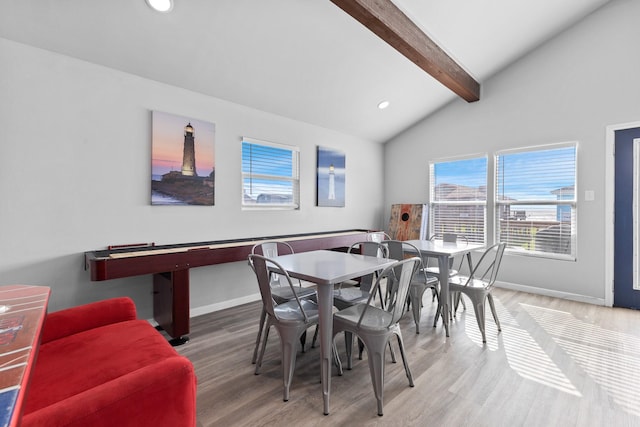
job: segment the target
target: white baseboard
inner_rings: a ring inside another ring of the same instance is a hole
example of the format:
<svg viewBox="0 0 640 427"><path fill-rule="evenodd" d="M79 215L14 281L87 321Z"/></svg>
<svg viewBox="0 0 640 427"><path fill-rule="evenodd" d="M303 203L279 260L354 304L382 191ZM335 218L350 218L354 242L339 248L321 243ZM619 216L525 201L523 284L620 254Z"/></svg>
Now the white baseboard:
<svg viewBox="0 0 640 427"><path fill-rule="evenodd" d="M495 286L497 287L558 298L563 299L603 306L606 305L604 298L597 298L576 294L534 287L512 283L496 281ZM190 309L190 317L194 317L214 312L244 304L260 300L260 293L255 294L246 296L217 303ZM148 320L155 326L157 323L152 319Z"/></svg>
<svg viewBox="0 0 640 427"><path fill-rule="evenodd" d="M586 303L597 305L605 306L605 298L598 298L577 294L529 286L505 282L496 281L495 286L507 289L553 297L563 299Z"/></svg>

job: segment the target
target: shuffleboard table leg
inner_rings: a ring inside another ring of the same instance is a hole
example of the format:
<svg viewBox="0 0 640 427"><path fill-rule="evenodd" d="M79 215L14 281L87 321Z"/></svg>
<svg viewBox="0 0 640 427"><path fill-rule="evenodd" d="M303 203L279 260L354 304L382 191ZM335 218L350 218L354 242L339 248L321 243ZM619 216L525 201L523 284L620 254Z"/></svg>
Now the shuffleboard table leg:
<svg viewBox="0 0 640 427"><path fill-rule="evenodd" d="M189 340L188 336L189 330L189 269L184 269L171 272L154 274L153 278L154 308L154 318L158 325L168 333L172 338L170 341L173 346L184 344Z"/></svg>

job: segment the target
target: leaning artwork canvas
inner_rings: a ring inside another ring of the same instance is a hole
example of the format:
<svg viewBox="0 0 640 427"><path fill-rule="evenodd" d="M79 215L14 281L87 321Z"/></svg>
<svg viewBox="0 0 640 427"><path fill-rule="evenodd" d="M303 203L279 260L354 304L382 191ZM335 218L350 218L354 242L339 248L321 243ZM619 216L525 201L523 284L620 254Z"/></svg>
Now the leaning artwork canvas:
<svg viewBox="0 0 640 427"><path fill-rule="evenodd" d="M215 159L214 155L215 139L215 124L200 120L157 111L152 111L152 156L151 205L201 205L210 206L214 205L215 178Z"/></svg>

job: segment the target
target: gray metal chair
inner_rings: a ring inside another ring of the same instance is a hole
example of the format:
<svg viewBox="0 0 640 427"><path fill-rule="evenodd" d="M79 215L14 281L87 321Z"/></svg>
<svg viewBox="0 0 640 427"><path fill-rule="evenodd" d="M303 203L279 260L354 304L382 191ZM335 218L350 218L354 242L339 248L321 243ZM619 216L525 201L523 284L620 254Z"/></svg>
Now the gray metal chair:
<svg viewBox="0 0 640 427"><path fill-rule="evenodd" d="M430 237L429 240L441 240L445 243L453 243L462 242L468 245L468 239L466 236L453 233L445 233L441 234L437 234ZM454 276L458 274L462 267L464 257L460 257L460 258L456 263L454 258L450 258L449 263L449 276ZM427 261L425 268L426 273L431 276L435 277L439 277L439 266L431 266L429 262Z"/></svg>
<svg viewBox="0 0 640 427"><path fill-rule="evenodd" d="M346 308L355 304L367 301L371 290L376 273L372 273L360 278L359 283L355 281L348 281L341 284L334 291L334 306L340 310ZM348 250L348 253L358 252L363 255L387 258L387 249L385 245L376 241L364 241L353 244Z"/></svg>
<svg viewBox="0 0 640 427"><path fill-rule="evenodd" d="M278 304L293 300L296 296L300 298L316 298L316 293L315 289L302 287L301 282L297 280L297 286L291 287L286 283L281 283L282 276L271 272L270 279L273 300ZM251 254L256 254L271 258L281 255L295 253L290 244L284 241L279 241L273 240L271 241L263 241L253 246L251 250ZM255 364L266 320L266 312L263 306L260 317L259 327L251 363ZM301 336L302 351L305 351L306 333ZM253 268L250 258L249 265Z"/></svg>
<svg viewBox="0 0 640 427"><path fill-rule="evenodd" d="M406 357L401 331L398 323L404 313L411 281L420 264L420 260L417 256L402 261L398 261L385 269L377 278L367 301L334 313L333 324L334 341L336 335L342 332L355 335L363 342L367 352L369 368L373 387L377 402L378 415L383 415L384 379L384 354L391 337L396 335L403 362L405 371L410 387L414 386L413 380ZM375 293L384 279L389 280L395 280L397 284L397 290L385 309L372 305ZM338 370L342 372L341 365Z"/></svg>
<svg viewBox="0 0 640 427"><path fill-rule="evenodd" d="M266 316L263 340L256 363L255 375L257 375L261 366L269 333L270 327L274 326L278 333L281 343L283 378L284 389L283 394L283 400L288 401L290 387L295 366L297 347L297 342L310 326L318 325L318 307L314 300L299 298L295 291L296 286L283 268L276 262L263 256L251 254L249 259L256 275ZM278 269L291 291L293 296L291 300L277 304L274 300L272 288L270 268Z"/></svg>
<svg viewBox="0 0 640 427"><path fill-rule="evenodd" d="M388 248L389 259L402 260L412 256L416 256L420 258L419 269L411 282L408 302L411 307L417 334L420 334L419 327L423 302L423 295L427 289L432 289L434 294L438 299L438 304L437 313L439 313L441 308L440 300L438 292L438 278L428 275L425 271L420 250L414 245L407 242L395 240L390 240L383 242ZM388 286L389 294L396 291L395 286Z"/></svg>
<svg viewBox="0 0 640 427"><path fill-rule="evenodd" d="M369 298L373 283L378 273L372 273L360 278L359 282L350 280L341 284L334 291L334 300L333 304L338 310L342 310L356 304L366 302ZM381 257L387 258L387 247L376 239L354 243L348 250L349 254L358 250L363 255ZM347 356L348 360L347 369L351 369L352 365L352 341L351 337L345 335L345 343ZM384 306L382 290L378 287L378 295L381 305ZM362 354L364 347L361 341L359 341L359 359L362 359ZM396 363L395 353L391 350L392 361ZM314 335L314 343L316 338Z"/></svg>
<svg viewBox="0 0 640 427"><path fill-rule="evenodd" d="M498 243L488 248L483 254L471 271L470 276L464 276L460 275L454 276L449 279L449 290L451 297L451 305L454 315L457 309L457 301L456 294L462 293L468 296L473 304L477 322L482 335L482 341L486 343L485 324L485 300L488 300L495 321L499 331L501 331L500 323L495 308L493 298L491 291L495 283L506 243Z"/></svg>

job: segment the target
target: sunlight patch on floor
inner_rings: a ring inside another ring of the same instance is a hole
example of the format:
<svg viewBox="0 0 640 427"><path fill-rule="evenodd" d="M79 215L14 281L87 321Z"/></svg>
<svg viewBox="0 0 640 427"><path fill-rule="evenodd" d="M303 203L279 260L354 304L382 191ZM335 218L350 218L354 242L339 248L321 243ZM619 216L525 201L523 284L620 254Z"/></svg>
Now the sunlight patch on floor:
<svg viewBox="0 0 640 427"><path fill-rule="evenodd" d="M497 351L503 348L505 352L509 366L519 375L524 378L575 396L582 396L578 390L555 363L538 344L526 329L522 328L511 314L494 295L496 311L501 324L502 331L498 332L488 304L487 302L485 325L487 339L486 348L491 351ZM467 299L467 308L465 318L465 331L467 335L473 342L482 347L482 338L472 307Z"/></svg>
<svg viewBox="0 0 640 427"><path fill-rule="evenodd" d="M640 415L640 359L638 355L640 350L640 341L637 337L622 333L607 330L599 326L588 323L574 317L572 313L524 304L520 304L527 312L554 340L575 362L583 371L608 392L614 401L630 414Z"/></svg>

